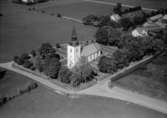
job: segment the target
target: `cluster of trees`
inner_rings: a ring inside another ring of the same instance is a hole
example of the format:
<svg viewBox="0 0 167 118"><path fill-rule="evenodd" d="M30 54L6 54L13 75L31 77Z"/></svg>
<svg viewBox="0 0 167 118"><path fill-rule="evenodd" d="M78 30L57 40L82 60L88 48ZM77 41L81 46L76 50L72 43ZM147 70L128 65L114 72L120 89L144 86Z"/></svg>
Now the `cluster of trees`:
<svg viewBox="0 0 167 118"><path fill-rule="evenodd" d="M4 104L18 96L19 96L25 93L29 92L34 89L38 87L38 84L34 82L32 82L26 85L26 86L22 88L18 88L18 89L17 93L8 95L6 96L0 96L0 106L4 105Z"/></svg>
<svg viewBox="0 0 167 118"><path fill-rule="evenodd" d="M43 43L39 49L37 51L33 50L32 50L30 54L26 53L22 54L19 58L19 56L15 56L14 59L14 60L17 64L21 65L26 68L33 70L37 69L38 70L48 76L55 79L58 77L58 73L60 69L61 65L60 60L59 62L60 58L60 55L56 53L56 51L52 46L50 43Z"/></svg>
<svg viewBox="0 0 167 118"><path fill-rule="evenodd" d="M55 48L54 49L50 43L43 43L39 49L37 51L33 50L32 50L30 54L26 53L21 55L20 57L16 56L14 57L14 61L18 64L30 69L32 68L32 66L41 72L53 79L57 79L63 83L69 84L75 87L79 86L81 83L85 83L90 81L94 79L94 78L97 74L95 73L93 69L86 61L84 57L80 59L80 62L73 68L69 70L67 67L61 66L60 57L58 53L57 55ZM58 43L57 45L58 49L60 46ZM28 65L29 64L31 65Z"/></svg>
<svg viewBox="0 0 167 118"><path fill-rule="evenodd" d="M35 64L37 68L40 72L42 72L48 76L54 79L56 79L58 76L59 71L61 66L60 59L60 58L59 54L57 54L55 49L54 49L50 43L43 43L39 49L38 48L37 56L35 62Z"/></svg>
<svg viewBox="0 0 167 118"><path fill-rule="evenodd" d="M83 23L83 24L87 25L91 25L97 27L107 26L111 26L115 28L119 28L120 26L121 25L111 20L109 15L103 16L89 15L87 16L82 19Z"/></svg>
<svg viewBox="0 0 167 118"><path fill-rule="evenodd" d="M59 78L61 82L72 85L74 87L78 87L80 84L89 82L90 81L96 78L94 77L97 75L96 71L95 73L93 69L88 63L86 64L81 64L76 66L70 70L69 69L65 67L61 67L59 74Z"/></svg>
<svg viewBox="0 0 167 118"><path fill-rule="evenodd" d="M23 67L33 70L35 70L35 66L34 65L31 61L31 59L30 61L31 57L28 53L24 53L20 56L15 56L14 58L14 62L18 64L23 66Z"/></svg>
<svg viewBox="0 0 167 118"><path fill-rule="evenodd" d="M97 42L101 44L106 45L117 46L119 41L120 41L121 35L121 33L117 30L110 26L106 26L99 28L96 33L95 35L96 39L96 43Z"/></svg>
<svg viewBox="0 0 167 118"><path fill-rule="evenodd" d="M119 3L113 8L113 12L120 15L121 19L120 18L119 22L112 21L110 18L110 15L103 16L89 15L83 18L83 24L88 25L92 25L98 27L108 26L112 26L114 28L123 28L124 30L128 30L129 28L133 28L144 23L147 19L147 17L146 13L142 10L140 6L134 7L135 8L130 8L122 9L122 5Z"/></svg>
<svg viewBox="0 0 167 118"><path fill-rule="evenodd" d="M163 51L166 47L165 39L165 36L163 36L164 38L161 38L156 35L161 35L159 34L155 35L157 36L151 37L139 38L135 38L129 35L121 37L120 40L116 40L117 42L116 46L120 47L119 48L118 50L113 53L112 58L110 57L105 57L105 56L100 59L98 66L100 71L106 73L113 73L120 69L129 65L129 63L140 60L145 56L148 55L153 55Z"/></svg>

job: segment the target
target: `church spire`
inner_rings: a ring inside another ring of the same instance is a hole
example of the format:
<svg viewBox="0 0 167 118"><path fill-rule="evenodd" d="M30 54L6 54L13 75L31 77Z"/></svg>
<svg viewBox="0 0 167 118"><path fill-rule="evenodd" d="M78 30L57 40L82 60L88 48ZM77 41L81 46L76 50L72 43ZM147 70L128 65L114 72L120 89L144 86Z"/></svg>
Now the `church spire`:
<svg viewBox="0 0 167 118"><path fill-rule="evenodd" d="M73 41L77 41L77 34L75 26L73 26L71 39Z"/></svg>

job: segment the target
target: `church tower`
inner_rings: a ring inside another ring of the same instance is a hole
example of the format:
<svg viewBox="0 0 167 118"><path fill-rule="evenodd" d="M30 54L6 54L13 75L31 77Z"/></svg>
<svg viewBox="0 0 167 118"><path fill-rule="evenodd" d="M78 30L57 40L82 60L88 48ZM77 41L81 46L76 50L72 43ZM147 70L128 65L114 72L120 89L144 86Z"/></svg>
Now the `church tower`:
<svg viewBox="0 0 167 118"><path fill-rule="evenodd" d="M75 27L73 27L71 39L70 43L67 45L67 67L70 69L74 67L79 60L80 59L81 51L81 45L80 45L78 40L76 31Z"/></svg>

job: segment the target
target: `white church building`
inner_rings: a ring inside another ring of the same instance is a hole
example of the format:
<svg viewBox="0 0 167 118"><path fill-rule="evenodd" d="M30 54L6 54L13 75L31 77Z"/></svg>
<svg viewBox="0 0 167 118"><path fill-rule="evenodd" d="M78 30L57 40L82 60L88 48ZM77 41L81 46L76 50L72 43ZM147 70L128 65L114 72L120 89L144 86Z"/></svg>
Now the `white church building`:
<svg viewBox="0 0 167 118"><path fill-rule="evenodd" d="M80 43L79 42L77 36L77 34L74 26L72 33L72 37L70 43L68 43L67 48L67 66L69 69L74 67L79 61L82 58L80 57L85 57L87 62L89 63L90 62L96 59L100 56L101 56L101 49L99 44L95 42L85 45L84 46Z"/></svg>

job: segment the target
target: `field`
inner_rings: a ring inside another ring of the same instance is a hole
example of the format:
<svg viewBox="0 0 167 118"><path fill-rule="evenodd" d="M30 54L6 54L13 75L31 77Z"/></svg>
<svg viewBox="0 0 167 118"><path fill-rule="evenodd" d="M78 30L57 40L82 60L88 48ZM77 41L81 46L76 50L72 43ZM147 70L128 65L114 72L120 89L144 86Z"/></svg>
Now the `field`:
<svg viewBox="0 0 167 118"><path fill-rule="evenodd" d="M24 90L23 89L25 90L26 88L34 83L35 82L23 76L13 72L9 71L8 70L2 80L0 80L0 97L9 97L16 96L20 94L20 90Z"/></svg>
<svg viewBox="0 0 167 118"><path fill-rule="evenodd" d="M165 115L136 105L128 103L127 104L121 101L111 99L96 97L87 96L83 96L80 98L74 99L52 93L51 91L47 89L42 87L38 87L38 88L29 93L19 97L8 103L0 109L0 114L2 118L11 118L9 117L16 118L124 118L122 117L129 118L165 118Z"/></svg>
<svg viewBox="0 0 167 118"><path fill-rule="evenodd" d="M158 99L167 100L167 64L166 59L167 61L167 55L161 55L161 56L154 60L153 61L153 62L144 67L139 69L132 73L132 74L120 79L117 81L116 82L117 85L130 90L147 95L151 97L157 98Z"/></svg>
<svg viewBox="0 0 167 118"><path fill-rule="evenodd" d="M59 42L67 42L71 40L71 34L74 24L77 30L79 40L88 40L87 36L90 39L95 37L94 36L95 30L94 28L86 27L84 25L65 20L59 19L55 16L51 16L46 14L39 13L34 11L28 11L28 8L18 5L9 3L6 1L2 2L2 0L0 4L1 12L3 15L0 19L0 26L1 24L0 31L0 62L4 62L7 61L12 60L14 55L19 55L22 53L31 51L32 49L36 49L44 42L49 42L53 44L53 45Z"/></svg>
<svg viewBox="0 0 167 118"><path fill-rule="evenodd" d="M113 2L117 2L115 3L119 2L123 4L132 5L137 6L141 5L143 7L153 8L157 9L162 8L167 8L167 0L98 0L100 1Z"/></svg>
<svg viewBox="0 0 167 118"><path fill-rule="evenodd" d="M86 16L91 14L100 15L107 15L112 13L112 6L108 5L97 4L86 2L78 2L78 3L62 5L57 5L53 6L40 9L41 10L45 11L45 13L51 14L56 13L54 14L59 13L61 13L63 15L79 19L81 19Z"/></svg>

